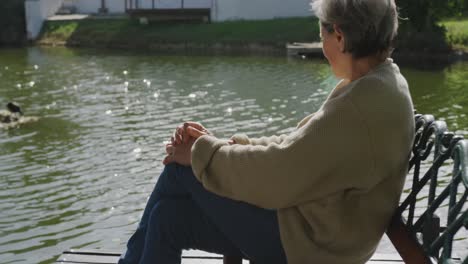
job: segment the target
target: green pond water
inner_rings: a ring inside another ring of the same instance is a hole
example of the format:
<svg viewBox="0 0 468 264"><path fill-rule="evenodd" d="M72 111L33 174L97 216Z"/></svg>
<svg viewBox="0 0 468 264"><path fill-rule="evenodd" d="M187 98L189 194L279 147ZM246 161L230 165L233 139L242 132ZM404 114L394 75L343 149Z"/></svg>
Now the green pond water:
<svg viewBox="0 0 468 264"><path fill-rule="evenodd" d="M86 248L122 251L128 238L136 227L148 196L163 166L164 142L168 140L176 126L187 120L200 121L219 137L230 137L233 133L242 132L252 136L269 135L290 132L302 117L317 110L337 81L331 74L328 64L322 60L298 60L276 57L167 56L117 51L78 50L62 48L27 48L23 49L0 49L0 109L11 99L21 104L26 115L40 117L39 121L16 129L0 130L0 263L52 263L62 251L71 248ZM421 113L430 113L447 122L451 130L463 135L468 134L468 62L460 62L442 70L423 71L402 67L402 72L408 79L416 109ZM457 247L458 253L468 252L468 243L466 237L459 238L462 245ZM388 241L383 241L378 252L388 252L391 247Z"/></svg>

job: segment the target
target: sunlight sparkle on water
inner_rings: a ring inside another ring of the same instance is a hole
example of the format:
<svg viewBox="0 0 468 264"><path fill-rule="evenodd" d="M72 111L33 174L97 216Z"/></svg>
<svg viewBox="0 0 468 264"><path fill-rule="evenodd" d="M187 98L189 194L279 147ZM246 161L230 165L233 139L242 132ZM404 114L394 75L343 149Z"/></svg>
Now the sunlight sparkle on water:
<svg viewBox="0 0 468 264"><path fill-rule="evenodd" d="M30 83L29 81L29 86L32 87L36 84L34 83L36 82L32 81Z"/></svg>
<svg viewBox="0 0 468 264"><path fill-rule="evenodd" d="M34 65L33 67L36 71L37 69L38 71L39 67L38 65Z"/></svg>
<svg viewBox="0 0 468 264"><path fill-rule="evenodd" d="M159 96L159 92L158 94L157 92L153 94L154 98L158 98Z"/></svg>
<svg viewBox="0 0 468 264"><path fill-rule="evenodd" d="M18 83L16 86L17 88L21 88L22 86L22 85Z"/></svg>
<svg viewBox="0 0 468 264"><path fill-rule="evenodd" d="M111 110L107 110L105 113L108 115L111 115L112 113L112 111Z"/></svg>
<svg viewBox="0 0 468 264"><path fill-rule="evenodd" d="M196 94L194 93L192 93L188 95L190 96L188 97L192 98L196 98Z"/></svg>
<svg viewBox="0 0 468 264"><path fill-rule="evenodd" d="M124 75L127 75L128 73L127 69L126 71L125 69L123 72Z"/></svg>
<svg viewBox="0 0 468 264"><path fill-rule="evenodd" d="M55 101L51 104L46 105L46 109L49 109L47 110L51 109L51 108L56 106L57 104Z"/></svg>
<svg viewBox="0 0 468 264"><path fill-rule="evenodd" d="M226 112L230 114L233 112L233 109L230 107L226 109Z"/></svg>
<svg viewBox="0 0 468 264"><path fill-rule="evenodd" d="M142 149L140 148L136 148L132 151L135 153L141 153L142 151Z"/></svg>
<svg viewBox="0 0 468 264"><path fill-rule="evenodd" d="M176 82L177 81L171 80L170 80L167 82L169 86L173 86Z"/></svg>
<svg viewBox="0 0 468 264"><path fill-rule="evenodd" d="M143 80L143 81L148 87L151 86L151 81L150 81L146 79Z"/></svg>

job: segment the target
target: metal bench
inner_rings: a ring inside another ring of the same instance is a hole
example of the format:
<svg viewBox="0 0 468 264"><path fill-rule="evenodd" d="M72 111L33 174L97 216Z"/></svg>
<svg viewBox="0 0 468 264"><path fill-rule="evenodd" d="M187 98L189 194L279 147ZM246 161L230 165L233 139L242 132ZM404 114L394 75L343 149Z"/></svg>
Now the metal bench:
<svg viewBox="0 0 468 264"><path fill-rule="evenodd" d="M413 147L413 153L410 163L410 171L413 177L411 190L399 207L387 231L388 236L403 259L407 263L459 263L468 264L468 256L460 256L465 260L455 259L452 255L452 249L455 235L464 229L468 229L468 210L466 210L468 193L468 142L461 137L447 130L446 122L440 121L435 121L432 115L416 115L416 136ZM449 184L439 184L444 181L449 181ZM446 171L447 167L452 167L451 171ZM428 203L421 208L420 203ZM444 223L439 215L443 215Z"/></svg>

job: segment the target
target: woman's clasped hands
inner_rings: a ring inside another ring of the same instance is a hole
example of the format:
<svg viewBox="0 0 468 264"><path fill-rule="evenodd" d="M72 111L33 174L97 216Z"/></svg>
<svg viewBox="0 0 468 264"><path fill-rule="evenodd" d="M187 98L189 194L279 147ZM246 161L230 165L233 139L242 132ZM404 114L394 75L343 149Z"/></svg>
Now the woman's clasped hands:
<svg viewBox="0 0 468 264"><path fill-rule="evenodd" d="M166 156L163 161L164 165L175 162L184 166L191 166L191 150L192 146L196 140L200 137L204 135L213 135L199 123L195 122L186 122L181 125L177 127L172 137L170 143L166 144Z"/></svg>

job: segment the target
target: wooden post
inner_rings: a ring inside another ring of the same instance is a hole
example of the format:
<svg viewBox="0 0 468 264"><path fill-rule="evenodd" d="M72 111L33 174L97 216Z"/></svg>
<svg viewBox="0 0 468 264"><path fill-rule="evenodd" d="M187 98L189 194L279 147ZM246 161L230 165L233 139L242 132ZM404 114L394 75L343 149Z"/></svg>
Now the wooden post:
<svg viewBox="0 0 468 264"><path fill-rule="evenodd" d="M242 258L237 256L224 256L223 260L223 264L242 264Z"/></svg>
<svg viewBox="0 0 468 264"><path fill-rule="evenodd" d="M100 14L104 14L108 13L108 9L107 11L105 0L101 0L101 6L98 10L98 11Z"/></svg>

